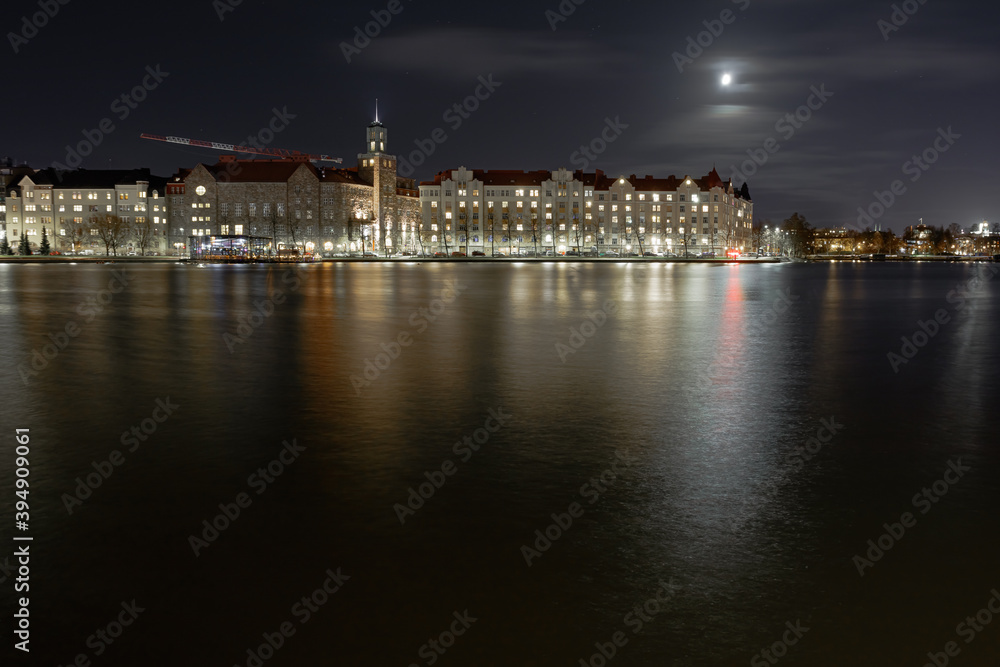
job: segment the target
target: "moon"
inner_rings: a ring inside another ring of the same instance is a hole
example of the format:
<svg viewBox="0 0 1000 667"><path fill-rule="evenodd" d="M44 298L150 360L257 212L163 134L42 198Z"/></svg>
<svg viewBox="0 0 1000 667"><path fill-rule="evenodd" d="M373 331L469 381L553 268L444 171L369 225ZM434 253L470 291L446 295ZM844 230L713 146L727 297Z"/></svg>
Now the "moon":
<svg viewBox="0 0 1000 667"><path fill-rule="evenodd" d="M724 86L728 86L732 82L732 78L730 74L728 73L727 73L722 76L721 83Z"/></svg>

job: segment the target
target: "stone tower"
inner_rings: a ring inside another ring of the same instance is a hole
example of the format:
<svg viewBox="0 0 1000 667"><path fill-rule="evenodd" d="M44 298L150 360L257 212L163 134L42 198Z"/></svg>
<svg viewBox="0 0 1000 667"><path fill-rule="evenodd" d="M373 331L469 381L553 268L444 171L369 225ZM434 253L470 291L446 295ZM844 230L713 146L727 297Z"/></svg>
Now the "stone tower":
<svg viewBox="0 0 1000 667"><path fill-rule="evenodd" d="M396 218L396 180L397 164L396 157L387 153L387 128L378 120L376 114L376 120L367 127L366 138L366 152L358 155L358 172L362 179L372 185L372 217L370 221L376 246L375 252L382 253L397 246L399 242L399 222ZM372 250L370 246L365 250Z"/></svg>

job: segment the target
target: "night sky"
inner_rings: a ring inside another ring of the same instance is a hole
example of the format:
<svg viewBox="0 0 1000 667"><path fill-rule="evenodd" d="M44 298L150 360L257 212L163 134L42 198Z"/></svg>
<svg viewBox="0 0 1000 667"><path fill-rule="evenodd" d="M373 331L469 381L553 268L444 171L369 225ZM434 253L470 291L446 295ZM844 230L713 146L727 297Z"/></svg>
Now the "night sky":
<svg viewBox="0 0 1000 667"><path fill-rule="evenodd" d="M876 222L898 231L922 218L926 224L968 226L983 220L1000 221L993 191L998 175L996 118L1000 43L995 36L1000 10L994 3L933 0L897 3L897 14L889 2L721 0L706 3L602 2L560 2L446 3L413 2L309 3L226 0L170 3L68 1L33 37L20 18L40 11L38 0L12 0L4 11L4 134L0 154L40 167L67 163L67 150L108 117L113 128L80 164L91 169L147 167L164 176L199 162L214 162L219 153L141 140L141 132L240 144L273 121L275 110L293 115L269 145L337 156L354 167L378 98L381 119L389 129L389 151L405 159L439 127L446 138L412 175L424 181L443 169L601 169L612 175L703 176L713 167L740 185L746 172L757 219L781 220L797 210L817 226L857 226L859 205L867 209L898 180L893 202ZM389 22L369 44L345 57L343 43L354 45L356 28L372 21L373 10ZM466 119L450 110L491 77L498 84ZM594 161L577 152L600 137L610 121L619 128L604 134L614 139ZM154 86L132 109L119 99L145 80ZM809 120L781 120L810 102L817 108L798 111ZM910 162L926 152L935 164ZM147 74L158 68L167 75L158 82ZM812 89L833 93L822 102ZM734 79L728 87L720 84L727 71Z"/></svg>

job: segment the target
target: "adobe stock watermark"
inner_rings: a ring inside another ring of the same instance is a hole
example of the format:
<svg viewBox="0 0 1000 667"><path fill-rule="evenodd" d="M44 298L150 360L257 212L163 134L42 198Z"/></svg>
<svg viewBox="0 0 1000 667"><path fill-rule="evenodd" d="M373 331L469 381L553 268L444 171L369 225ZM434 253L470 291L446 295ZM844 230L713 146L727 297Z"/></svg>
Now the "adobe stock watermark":
<svg viewBox="0 0 1000 667"><path fill-rule="evenodd" d="M242 4L243 0L213 0L212 6L221 22L224 22L226 13L235 12L235 8Z"/></svg>
<svg viewBox="0 0 1000 667"><path fill-rule="evenodd" d="M578 7L584 4L587 0L562 0L559 4L556 10L546 10L544 15L550 26L552 31L556 31L560 23L566 22L575 12Z"/></svg>
<svg viewBox="0 0 1000 667"><path fill-rule="evenodd" d="M915 183L940 159L941 155L949 150L961 136L953 132L952 127L948 126L947 130L939 127L937 131L938 135L930 145L919 154L915 154L901 166L903 174L909 176L910 183ZM879 219L894 205L898 198L907 193L907 187L903 180L897 179L892 182L887 190L874 192L875 200L867 207L858 207L859 215L857 221L860 229L872 226L875 221Z"/></svg>
<svg viewBox="0 0 1000 667"><path fill-rule="evenodd" d="M734 23L738 15L728 8L721 12L718 19L706 20L702 22L706 30L699 32L695 37L687 36L687 46L684 53L676 51L671 55L679 73L683 74L685 66L693 64L695 60L704 54L706 49L710 48L725 31L725 27ZM740 11L744 11L749 8L752 0L731 0L732 3L739 6Z"/></svg>
<svg viewBox="0 0 1000 667"><path fill-rule="evenodd" d="M521 554L529 568L533 565L532 561L539 558L572 527L574 520L583 517L584 509L580 502L574 501L568 505L566 512L550 514L554 522L543 529L537 529L534 533L535 540L531 545L525 544L520 548ZM610 467L581 486L579 492L580 497L589 499L589 504L593 505L608 491L622 473L618 468L620 464L627 468L634 463L634 459L630 459L628 449L615 450L615 457Z"/></svg>
<svg viewBox="0 0 1000 667"><path fill-rule="evenodd" d="M70 319L61 330L48 334L49 341L40 348L32 349L29 362L23 362L18 365L18 371L25 386L29 385L29 379L37 377L63 351L80 335L86 325L90 324L114 299L115 295L120 294L128 286L133 277L125 270L116 270L111 272L112 276L109 280L106 288L98 292L90 293L85 300L77 305L76 312L82 317L81 321Z"/></svg>
<svg viewBox="0 0 1000 667"><path fill-rule="evenodd" d="M469 96L447 108L442 115L443 120L453 132L458 131L469 118L480 108L481 104L489 99L504 82L495 81L492 73L486 76L478 76L479 84ZM398 158L398 173L402 176L407 178L413 174L416 167L422 166L436 151L438 147L448 141L449 136L443 128L439 127L433 130L427 138L414 140L415 150L404 156Z"/></svg>
<svg viewBox="0 0 1000 667"><path fill-rule="evenodd" d="M468 609L461 613L456 611L451 615L454 619L446 630L442 631L435 639L431 639L418 649L418 655L426 660L426 665L432 665L454 645L457 639L465 634L478 619L471 616ZM420 667L419 663L412 663L407 667Z"/></svg>
<svg viewBox="0 0 1000 667"><path fill-rule="evenodd" d="M786 141L791 140L795 134L799 130L813 117L813 113L821 109L835 93L826 90L824 83L817 88L814 84L810 88L810 94L803 105L779 118L774 126L775 131ZM748 159L742 162L739 169L735 164L731 166L734 181L746 181L768 162L770 156L780 151L782 146L775 136L770 136L763 143L761 148L747 149Z"/></svg>
<svg viewBox="0 0 1000 667"><path fill-rule="evenodd" d="M581 145L578 150L571 154L570 159L571 164L583 170L587 170L593 161L605 153L609 146L619 138L630 125L621 122L619 115L612 120L609 116L605 120L605 124L598 136L586 145Z"/></svg>
<svg viewBox="0 0 1000 667"><path fill-rule="evenodd" d="M619 309L617 302L613 300L606 300L601 309L589 313L584 321L577 326L569 329L570 333L567 343L555 342L555 348L556 352L562 362L566 363L570 355L577 353L607 323L609 316L616 314Z"/></svg>
<svg viewBox="0 0 1000 667"><path fill-rule="evenodd" d="M633 635L637 635L641 633L645 626L653 621L655 617L665 612L681 587L675 584L672 577L669 582L658 581L659 586L651 597L644 602L636 604L622 619L622 624L631 630ZM586 658L579 658L579 667L605 667L631 639L624 630L615 630L607 642L598 641L594 644L596 652Z"/></svg>
<svg viewBox="0 0 1000 667"><path fill-rule="evenodd" d="M283 106L280 110L276 107L272 107L272 116L266 126L260 128L257 133L248 136L241 145L248 145L254 148L260 149L270 144L274 139L276 135L284 131L289 125L291 120L295 119L298 116L287 111L287 106Z"/></svg>
<svg viewBox="0 0 1000 667"><path fill-rule="evenodd" d="M7 36L15 54L32 39L38 35L39 31L47 25L59 12L62 6L69 4L70 0L39 0L37 4L40 10L30 15L26 15L21 18L21 24L19 32L9 32Z"/></svg>
<svg viewBox="0 0 1000 667"><path fill-rule="evenodd" d="M833 441L836 435L847 427L832 417L820 419L820 425L813 436L809 437L803 444L796 447L791 453L787 455L784 462L785 468L770 479L754 486L764 488L760 496L761 500L773 498L790 479L792 473L798 472L822 450ZM734 533L745 525L749 520L745 511L748 502L744 499L743 505L731 520L730 527Z"/></svg>
<svg viewBox="0 0 1000 667"><path fill-rule="evenodd" d="M916 14L922 5L926 4L927 0L906 0L900 4L891 4L892 11L888 20L884 19L879 19L876 24L883 37L884 41L889 41L890 35L898 30L907 23L910 17Z"/></svg>
<svg viewBox="0 0 1000 667"><path fill-rule="evenodd" d="M759 316L754 318L746 328L746 335L748 339L759 339L764 337L767 330L777 322L780 317L789 311L792 306L802 298L797 295L793 295L789 286L783 290L775 290L776 297L770 307ZM745 357L736 358L730 353L720 353L696 379L695 384L700 389L704 389L730 376L744 371L748 363Z"/></svg>
<svg viewBox="0 0 1000 667"><path fill-rule="evenodd" d="M270 144L279 133L283 132L297 115L289 113L286 105L281 110L272 107L272 117L269 122L255 133L248 136L239 146L250 146L257 149L263 148ZM230 161L225 163L224 171L219 176L220 182L229 182L236 176L242 173L243 167L239 161Z"/></svg>
<svg viewBox="0 0 1000 667"><path fill-rule="evenodd" d="M422 482L415 488L411 486L405 503L395 503L393 509L402 526L407 518L411 517L444 486L448 479L458 471L458 467L452 459L445 459L437 470L424 472L424 477L427 481ZM482 427L475 430L471 435L467 435L453 445L452 452L460 458L462 463L468 463L476 452L488 443L491 436L507 425L513 415L505 413L502 406L496 410L490 409Z"/></svg>
<svg viewBox="0 0 1000 667"><path fill-rule="evenodd" d="M876 538L867 541L867 549L863 555L854 555L852 561L862 578L865 574L865 570L872 567L884 557L905 535L907 530L917 526L917 517L908 511L901 514L899 522L882 524L885 532ZM973 468L963 465L961 457L956 460L950 461L941 478L914 495L910 502L914 508L920 510L921 515L926 515L949 491L957 483Z"/></svg>
<svg viewBox="0 0 1000 667"><path fill-rule="evenodd" d="M995 615L1000 615L1000 592L994 587L990 592L991 596L983 607L973 615L968 616L956 626L955 631L964 641L966 645L971 644L980 633L984 632L994 619ZM946 667L951 662L951 658L957 657L961 652L961 648L956 641L948 641L941 652L928 652L927 656L929 660L923 667Z"/></svg>
<svg viewBox="0 0 1000 667"><path fill-rule="evenodd" d="M297 291L308 277L307 269L301 268L297 272L291 269L285 271L281 280L287 289L273 289L269 298L253 300L253 310L238 317L235 335L228 332L222 334L222 338L231 354L235 353L237 345L244 345L266 321L274 315L277 306L285 303L288 293Z"/></svg>
<svg viewBox="0 0 1000 667"><path fill-rule="evenodd" d="M925 320L918 320L915 331L909 337L903 336L899 353L891 352L887 353L887 360L894 373L898 374L900 367L907 364L941 331L942 327L952 321L952 317L948 309L937 309L932 318ZM946 298L948 303L954 305L957 312L965 307L967 299L984 290L987 283L996 276L1000 268L992 264L977 264L975 269L979 274L949 292Z"/></svg>
<svg viewBox="0 0 1000 667"><path fill-rule="evenodd" d="M118 449L112 451L107 459L99 462L93 460L91 465L94 470L85 476L76 478L76 486L72 494L64 493L60 496L69 515L72 515L74 508L78 507L109 479L117 468L125 463L125 455ZM128 446L128 453L133 453L156 432L161 424L174 414L181 406L172 402L169 396L164 399L156 399L155 407L150 415L121 434L120 441L123 446Z"/></svg>
<svg viewBox="0 0 1000 667"><path fill-rule="evenodd" d="M339 46L348 64L352 63L352 58L361 54L364 49L371 45L372 41L380 36L384 29L388 28L394 17L402 13L405 7L400 0L390 0L385 8L380 10L371 10L370 14L373 19L362 26L355 26L353 42L341 42Z"/></svg>
<svg viewBox="0 0 1000 667"><path fill-rule="evenodd" d="M361 375L351 374L350 380L357 396L361 396L363 388L370 387L401 355L404 349L409 347L415 342L415 337L425 332L431 324L437 320L468 286L460 284L456 278L445 282L445 286L442 290L439 297L430 302L426 308L420 308L409 315L408 322L415 329L412 333L408 330L401 331L394 340L380 345L381 351L375 355L374 361L366 358Z"/></svg>
<svg viewBox="0 0 1000 667"><path fill-rule="evenodd" d="M149 93L156 89L171 73L162 71L158 63L155 67L151 66L145 68L146 74L137 85L113 100L109 107L111 112L120 121L126 120L141 102L146 100ZM59 171L70 171L80 166L84 157L90 156L106 137L115 131L116 127L111 117L105 117L99 121L95 128L82 130L83 139L74 146L66 145L65 163L53 162L51 166Z"/></svg>
<svg viewBox="0 0 1000 667"><path fill-rule="evenodd" d="M294 603L290 609L291 616L298 620L300 626L305 624L326 605L351 577L343 573L339 566L336 570L328 569L324 573L326 577L320 586ZM251 646L246 651L245 667L262 667L263 663L273 658L277 651L283 647L288 640L295 635L297 629L291 620L280 623L275 631L262 633L263 642L255 647ZM237 664L233 667L241 667Z"/></svg>
<svg viewBox="0 0 1000 667"><path fill-rule="evenodd" d="M202 524L203 528L199 536L194 534L189 535L188 543L196 557L218 539L221 534L231 526L252 503L252 498L247 492L239 492L231 503L222 503L218 505L220 512L211 519L203 519ZM291 442L283 441L283 446L276 457L266 465L251 473L247 479L247 485L259 495L263 494L290 465L295 462L306 448L297 444L297 439L293 438Z"/></svg>
<svg viewBox="0 0 1000 667"><path fill-rule="evenodd" d="M810 628L803 626L801 621L797 619L794 624L789 620L785 625L786 629L780 640L776 641L768 648L763 649L751 659L750 664L754 667L767 667L775 664L788 653L789 648L795 646Z"/></svg>

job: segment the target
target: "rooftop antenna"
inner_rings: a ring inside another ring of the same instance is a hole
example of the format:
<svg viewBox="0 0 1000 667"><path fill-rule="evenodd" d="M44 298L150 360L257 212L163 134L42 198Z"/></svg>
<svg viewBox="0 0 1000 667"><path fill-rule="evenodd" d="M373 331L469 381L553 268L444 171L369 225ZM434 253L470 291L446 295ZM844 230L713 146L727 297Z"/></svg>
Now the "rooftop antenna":
<svg viewBox="0 0 1000 667"><path fill-rule="evenodd" d="M378 100L376 97L376 120L375 118L376 123L379 122L378 113Z"/></svg>

